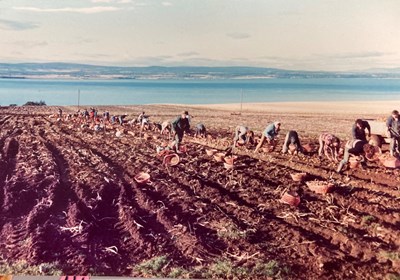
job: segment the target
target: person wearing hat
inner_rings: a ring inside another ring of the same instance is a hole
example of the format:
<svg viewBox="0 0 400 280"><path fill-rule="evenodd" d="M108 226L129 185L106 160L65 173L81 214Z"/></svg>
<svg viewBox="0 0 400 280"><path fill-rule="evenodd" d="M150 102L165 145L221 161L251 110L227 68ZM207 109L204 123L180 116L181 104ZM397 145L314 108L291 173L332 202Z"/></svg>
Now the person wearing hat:
<svg viewBox="0 0 400 280"><path fill-rule="evenodd" d="M181 143L183 138L184 132L189 132L190 128L189 120L188 118L189 114L188 111L183 111L181 115L176 118L171 124L172 131L174 139L173 144L175 147L177 153L180 153L179 148L180 143Z"/></svg>
<svg viewBox="0 0 400 280"><path fill-rule="evenodd" d="M278 121L268 125L264 131L260 140L255 150L256 153L263 145L266 140L268 144L272 144L273 142L273 141L278 134L280 130L281 123Z"/></svg>
<svg viewBox="0 0 400 280"><path fill-rule="evenodd" d="M393 110L391 116L387 119L386 123L387 131L388 136L391 138L389 152L390 150L390 155L394 157L395 153L400 153L399 149L400 139L400 122L399 113L397 110Z"/></svg>

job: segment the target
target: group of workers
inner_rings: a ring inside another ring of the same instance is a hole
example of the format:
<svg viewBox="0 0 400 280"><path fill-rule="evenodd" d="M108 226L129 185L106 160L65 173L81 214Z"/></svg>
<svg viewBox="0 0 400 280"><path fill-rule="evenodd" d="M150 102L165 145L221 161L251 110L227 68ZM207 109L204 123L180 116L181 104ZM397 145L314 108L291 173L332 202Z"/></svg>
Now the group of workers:
<svg viewBox="0 0 400 280"><path fill-rule="evenodd" d="M371 138L371 128L367 120L357 119L352 127L352 139L345 143L343 159L339 162L339 157L341 150L340 139L331 133L322 133L319 137L319 146L318 153L319 157L325 156L331 161L338 162L337 173L341 172L345 164L347 164L351 155L357 156L361 155L372 156L368 153L374 152L367 140L367 136ZM179 153L179 146L182 141L184 134L190 132L190 116L187 111L183 111L176 119L171 122L163 122L161 132L168 128L172 134L173 141L171 146ZM386 122L387 131L388 135L391 139L389 152L391 156L399 155L400 127L399 111L393 110L391 115ZM256 146L255 153L266 143L271 147L276 145L275 138L279 133L281 125L280 121L275 121L267 126L263 132ZM304 153L304 149L300 142L299 134L294 130L289 130L287 133L283 142L282 153L292 153L290 154ZM233 141L233 148L239 146L256 144L254 132L245 126L241 125L235 128L235 133ZM194 137L206 137L206 131L204 124L200 123L195 126ZM144 111L139 117L140 118L144 115Z"/></svg>
<svg viewBox="0 0 400 280"><path fill-rule="evenodd" d="M347 142L345 148L344 158L339 164L337 172L340 172L343 167L348 161L350 154L357 155L363 154L368 157L374 151L368 143L367 140L365 130L369 131L368 132L368 137L371 137L371 130L370 126L367 121L365 121L358 119L353 126L352 131L353 139ZM390 139L390 143L389 150L390 156L399 156L400 152L399 148L400 134L400 122L399 113L397 110L393 110L391 114L386 121L386 129L387 135Z"/></svg>
<svg viewBox="0 0 400 280"><path fill-rule="evenodd" d="M341 153L340 139L331 133L322 133L319 137L319 146L318 153L319 157L325 156L331 161L338 162L337 172L341 172L343 167L349 160L350 156L368 155L373 150L367 140L367 136L371 138L371 128L367 120L357 119L352 127L352 139L345 144L343 158L339 163L339 157ZM261 147L266 143L271 147L276 147L275 137L279 134L281 124L278 120L266 126L258 142L256 142L253 131L247 127L242 125L236 127L234 132L233 147L248 145L256 145L255 152L258 152ZM184 111L172 121L166 121L160 124L156 124L162 135L167 131L172 134L173 141L170 146L180 153L179 147L182 142L184 134L190 132L190 121L191 117L187 111ZM387 135L391 138L389 150L391 156L398 156L400 153L399 147L400 137L400 120L398 110L393 110L391 115L386 120ZM283 142L282 153L292 153L290 154L304 153L304 149L300 142L299 134L294 130L289 130L287 133ZM141 126L141 131L149 124L149 118L144 111L133 121ZM206 137L206 128L204 124L198 123L195 128L194 137ZM89 113L86 109L81 113L82 117L89 119L95 119L97 114L96 110L91 108ZM109 120L109 112L104 112L103 117L105 120ZM118 118L122 125L124 115ZM58 113L61 118L62 114L61 108Z"/></svg>
<svg viewBox="0 0 400 280"><path fill-rule="evenodd" d="M73 123L85 125L90 124L94 127L100 128L105 126L107 123L112 125L117 124L122 125L126 122L125 119L129 114L115 115L111 115L108 111L104 111L101 115L96 108L94 108L79 110L73 114L65 114L64 116L62 109L58 108L57 116L59 121L64 120L68 122L72 121Z"/></svg>
<svg viewBox="0 0 400 280"><path fill-rule="evenodd" d="M367 136L371 138L371 128L367 120L357 119L352 127L352 139L345 143L343 159L339 162L339 157L341 149L340 139L331 133L322 133L319 137L319 148L318 153L319 157L325 156L331 161L338 162L337 173L341 172L345 164L347 164L351 155L357 156L364 155L368 157L372 157L374 152L372 145L368 143ZM399 112L393 109L391 116L386 120L387 135L391 138L389 150L391 156L398 156L400 153L399 147L400 137L400 125ZM288 153L295 154L299 152L304 153L304 149L300 142L298 133L294 130L289 130L285 137L282 148L282 153ZM281 123L277 121L268 125L265 129L255 149L256 153L266 141L271 147L275 145L274 139L279 134ZM250 130L245 126L237 126L235 130L235 134L233 143L233 147L254 143L254 132Z"/></svg>

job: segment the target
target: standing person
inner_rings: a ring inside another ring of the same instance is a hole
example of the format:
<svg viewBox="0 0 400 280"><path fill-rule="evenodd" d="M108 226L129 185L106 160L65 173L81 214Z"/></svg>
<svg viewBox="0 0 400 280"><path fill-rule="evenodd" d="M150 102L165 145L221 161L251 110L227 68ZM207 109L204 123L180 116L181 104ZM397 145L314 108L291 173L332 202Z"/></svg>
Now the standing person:
<svg viewBox="0 0 400 280"><path fill-rule="evenodd" d="M248 127L243 125L240 125L235 128L235 136L233 139L233 147L237 147L236 146L239 141L241 145L242 143L243 145L254 141L254 133Z"/></svg>
<svg viewBox="0 0 400 280"><path fill-rule="evenodd" d="M189 132L190 126L188 118L189 113L187 112L189 111L183 111L181 115L176 118L171 124L174 139L173 144L175 147L177 153L180 153L179 148L180 143L181 143L183 138L184 132Z"/></svg>
<svg viewBox="0 0 400 280"><path fill-rule="evenodd" d="M399 149L400 139L400 122L399 113L397 110L393 110L391 116L387 119L386 123L387 131L388 136L391 138L390 145L390 155L394 157L395 153L399 154L400 153Z"/></svg>
<svg viewBox="0 0 400 280"><path fill-rule="evenodd" d="M144 111L140 114L139 115L137 119L137 122L140 126L142 123L142 121L145 116L145 112Z"/></svg>
<svg viewBox="0 0 400 280"><path fill-rule="evenodd" d="M86 120L86 122L89 118L89 113L87 109L85 109L83 113L83 115Z"/></svg>
<svg viewBox="0 0 400 280"><path fill-rule="evenodd" d="M58 114L60 119L62 119L62 109L60 108L58 108Z"/></svg>
<svg viewBox="0 0 400 280"><path fill-rule="evenodd" d="M268 144L272 144L273 141L278 134L280 130L281 123L278 121L268 125L264 131L260 140L255 150L256 153L263 145L265 141L266 140Z"/></svg>
<svg viewBox="0 0 400 280"><path fill-rule="evenodd" d="M290 130L286 135L282 149L282 153L287 153L289 149L289 146L292 145L295 147L294 152L294 153L303 152L302 146L301 146L299 137L297 132L293 130Z"/></svg>
<svg viewBox="0 0 400 280"><path fill-rule="evenodd" d="M338 161L338 157L340 146L340 142L339 138L329 133L324 133L320 135L319 140L319 151L318 153L320 158L322 156L322 152L323 150L325 156L331 161L335 161L336 162Z"/></svg>
<svg viewBox="0 0 400 280"><path fill-rule="evenodd" d="M94 122L94 112L95 112L94 108L90 108L89 117L91 122Z"/></svg>
<svg viewBox="0 0 400 280"><path fill-rule="evenodd" d="M196 125L195 133L195 137L202 137L200 138L206 137L206 128L204 124L200 123Z"/></svg>
<svg viewBox="0 0 400 280"><path fill-rule="evenodd" d="M350 154L356 155L357 156L369 150L371 146L366 141L358 139L355 139L348 141L345 146L344 158L343 159L339 164L337 170L338 173L340 173L343 167L349 160Z"/></svg>
<svg viewBox="0 0 400 280"><path fill-rule="evenodd" d="M110 115L108 111L106 111L103 113L103 117L104 123L108 123L110 118Z"/></svg>
<svg viewBox="0 0 400 280"><path fill-rule="evenodd" d="M352 138L361 140L366 141L366 129L368 132L368 137L372 136L371 135L371 129L369 124L368 121L365 121L361 119L357 119L353 125L352 128Z"/></svg>

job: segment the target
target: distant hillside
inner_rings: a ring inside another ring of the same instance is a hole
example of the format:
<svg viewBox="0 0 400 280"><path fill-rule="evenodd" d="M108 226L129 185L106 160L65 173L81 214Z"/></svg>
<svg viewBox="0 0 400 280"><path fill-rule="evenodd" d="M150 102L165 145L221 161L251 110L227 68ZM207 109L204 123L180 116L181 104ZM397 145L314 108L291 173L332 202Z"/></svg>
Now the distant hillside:
<svg viewBox="0 0 400 280"><path fill-rule="evenodd" d="M14 64L0 63L0 78L18 78L55 79L256 79L279 78L400 78L400 73L397 68L395 72L388 69L379 69L362 72L333 72L311 71L298 71L270 68L248 67L163 67L159 66L143 67L131 67L101 66L81 64L61 63L24 63Z"/></svg>

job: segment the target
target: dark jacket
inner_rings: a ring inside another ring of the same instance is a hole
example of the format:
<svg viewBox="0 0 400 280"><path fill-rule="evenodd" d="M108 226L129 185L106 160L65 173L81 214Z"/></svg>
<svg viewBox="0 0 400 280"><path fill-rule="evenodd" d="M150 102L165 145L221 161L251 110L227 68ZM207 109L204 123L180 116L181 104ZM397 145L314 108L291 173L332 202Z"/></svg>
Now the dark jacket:
<svg viewBox="0 0 400 280"><path fill-rule="evenodd" d="M352 131L352 135L353 139L358 139L366 141L366 136L365 129L367 129L369 134L371 133L371 129L369 123L366 121L362 121L362 125L361 128L357 127L357 125L355 124L353 124Z"/></svg>
<svg viewBox="0 0 400 280"><path fill-rule="evenodd" d="M182 116L178 116L171 124L172 124L172 130L178 133L188 132L190 128L189 119L187 118L182 118Z"/></svg>
<svg viewBox="0 0 400 280"><path fill-rule="evenodd" d="M348 149L348 152L355 155L361 155L359 154L363 153L363 146L368 143L367 142L362 140L358 140L359 139L355 140L350 140L347 144L345 148Z"/></svg>
<svg viewBox="0 0 400 280"><path fill-rule="evenodd" d="M390 136L393 137L398 137L394 134L396 133L399 134L400 132L400 118L397 120L395 120L391 115L387 120L386 124L387 128L393 130L391 131L390 132Z"/></svg>

